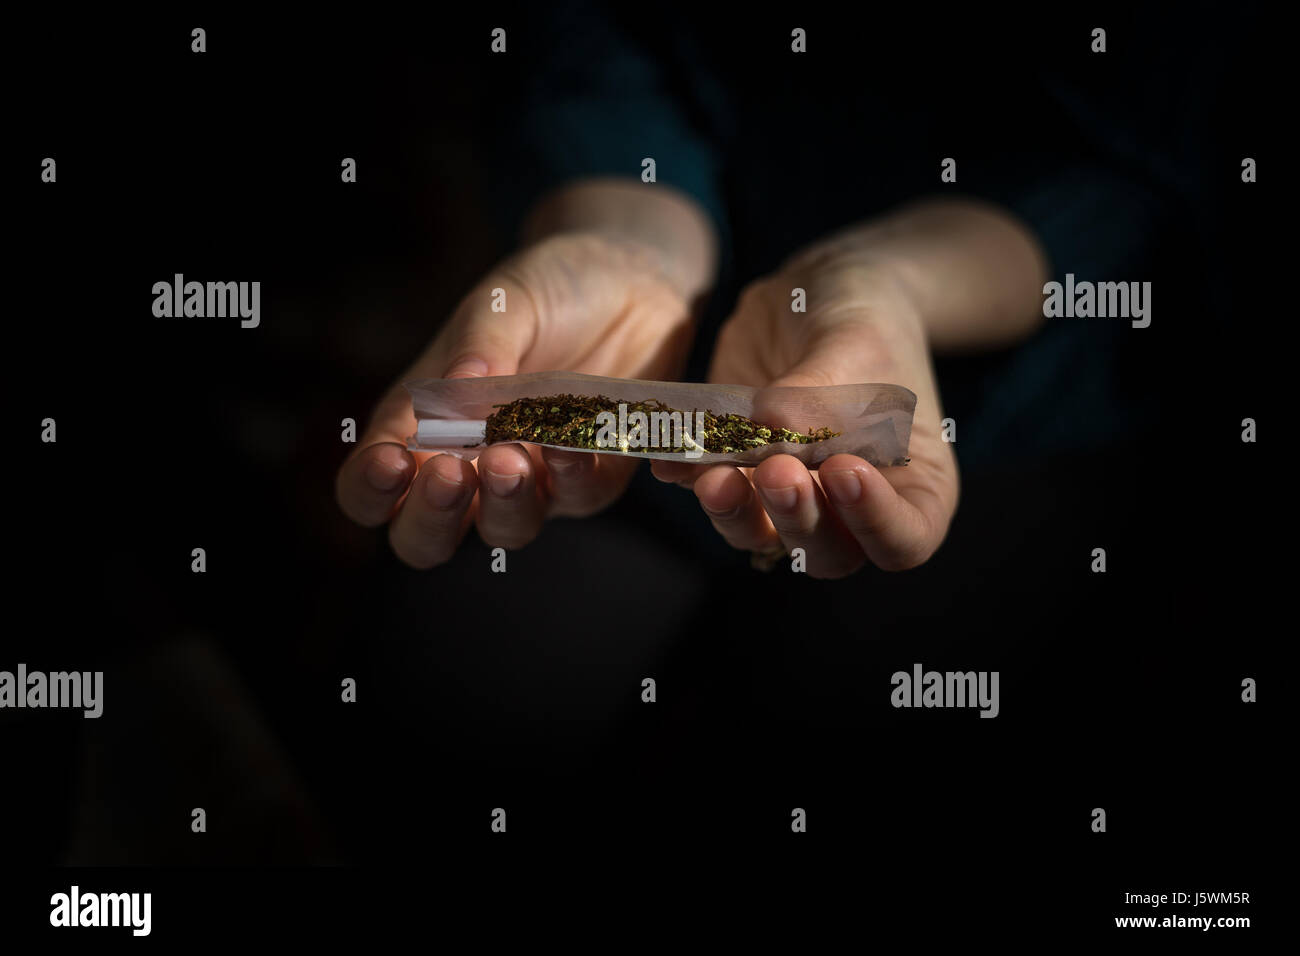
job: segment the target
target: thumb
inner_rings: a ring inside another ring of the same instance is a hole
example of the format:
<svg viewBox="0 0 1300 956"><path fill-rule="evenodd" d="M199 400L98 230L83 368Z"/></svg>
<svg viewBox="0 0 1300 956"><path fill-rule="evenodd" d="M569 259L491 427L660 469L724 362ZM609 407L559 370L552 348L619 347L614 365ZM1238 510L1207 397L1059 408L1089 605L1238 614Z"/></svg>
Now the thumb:
<svg viewBox="0 0 1300 956"><path fill-rule="evenodd" d="M867 345L860 334L845 329L830 331L819 336L795 363L757 392L753 400L754 415L760 421L797 430L820 426L826 410L808 396L794 397L786 389L854 384L871 380L862 378L865 373Z"/></svg>
<svg viewBox="0 0 1300 956"><path fill-rule="evenodd" d="M538 316L531 297L523 286L516 281L499 276L482 282L462 301L448 325L433 343L429 364L425 365L438 370L422 376L452 378L517 374L524 358L534 346L537 336ZM415 377L421 363L417 363L405 378Z"/></svg>
<svg viewBox="0 0 1300 956"><path fill-rule="evenodd" d="M363 526L375 526L387 520L430 453L407 451L406 442L416 429L416 420L404 382L424 378L455 378L514 374L533 343L537 323L530 297L516 282L489 280L478 285L461 303L453 317L422 355L397 379L374 408L364 433L340 468L336 478L336 498L343 512ZM495 304L505 301L505 312L497 309Z"/></svg>
<svg viewBox="0 0 1300 956"><path fill-rule="evenodd" d="M851 323L845 322L818 332L793 365L769 384L773 386L806 387L859 383L867 369L877 366L882 352L870 326L863 323Z"/></svg>
<svg viewBox="0 0 1300 956"><path fill-rule="evenodd" d="M423 378L457 378L508 375L515 374L535 341L537 322L531 299L522 287L508 279L490 278L479 285L464 298L448 323L422 355L396 381L376 407L364 435L358 443L358 451L380 442L397 442L403 444L416 427L409 394L402 383Z"/></svg>

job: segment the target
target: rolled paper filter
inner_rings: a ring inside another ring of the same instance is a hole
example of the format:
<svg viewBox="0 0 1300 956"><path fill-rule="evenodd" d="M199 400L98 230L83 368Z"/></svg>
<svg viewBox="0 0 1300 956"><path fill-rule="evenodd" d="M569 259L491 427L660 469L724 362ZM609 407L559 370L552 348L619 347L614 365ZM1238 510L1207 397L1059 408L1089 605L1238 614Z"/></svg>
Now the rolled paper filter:
<svg viewBox="0 0 1300 956"><path fill-rule="evenodd" d="M415 445L422 448L445 447L451 448L476 446L484 442L486 422L482 420L423 419L418 421Z"/></svg>

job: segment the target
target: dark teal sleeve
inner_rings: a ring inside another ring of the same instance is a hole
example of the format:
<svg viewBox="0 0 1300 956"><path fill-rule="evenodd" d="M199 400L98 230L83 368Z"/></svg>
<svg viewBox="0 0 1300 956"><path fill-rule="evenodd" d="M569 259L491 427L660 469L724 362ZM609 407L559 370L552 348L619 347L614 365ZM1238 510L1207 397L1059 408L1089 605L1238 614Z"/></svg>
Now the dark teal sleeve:
<svg viewBox="0 0 1300 956"><path fill-rule="evenodd" d="M1152 328L1135 331L1124 319L1049 318L1031 339L1011 350L979 359L940 359L937 363L949 412L967 423L968 444L957 449L964 467L1004 464L1014 458L1109 447L1160 420L1167 395L1151 386L1150 368L1173 365L1183 331L1201 311L1229 301L1221 276L1203 257L1214 241L1220 180L1236 175L1231 157L1215 157L1216 128L1223 124L1210 105L1219 102L1234 38L1223 32L1212 45L1201 43L1195 22L1145 12L1135 17L1127 37L1128 56L1087 63L1092 69L1053 68L1034 79L1042 97L1041 118L1030 117L1034 139L1010 161L994 155L983 195L1006 206L1029 226L1047 254L1051 280L1152 282Z"/></svg>
<svg viewBox="0 0 1300 956"><path fill-rule="evenodd" d="M725 218L717 177L719 163L706 132L693 127L667 87L664 62L639 45L607 9L583 3L563 3L509 25L507 53L490 60L492 99L479 117L488 151L484 164L492 214L501 233L512 240L525 213L540 196L566 181L591 176L617 176L641 179L643 159L655 159L657 184L678 188L701 205L719 228Z"/></svg>

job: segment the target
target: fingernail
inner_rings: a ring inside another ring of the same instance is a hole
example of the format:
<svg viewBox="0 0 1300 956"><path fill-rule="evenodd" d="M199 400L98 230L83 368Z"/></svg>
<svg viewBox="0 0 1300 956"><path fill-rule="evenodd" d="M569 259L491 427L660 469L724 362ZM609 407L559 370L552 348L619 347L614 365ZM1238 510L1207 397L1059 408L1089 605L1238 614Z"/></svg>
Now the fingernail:
<svg viewBox="0 0 1300 956"><path fill-rule="evenodd" d="M515 474L503 475L487 470L484 475L484 479L490 491L498 497L508 497L517 491L523 480L522 474Z"/></svg>
<svg viewBox="0 0 1300 956"><path fill-rule="evenodd" d="M487 364L483 359L472 357L466 357L458 360L450 367L443 378L480 377L487 375L488 370Z"/></svg>
<svg viewBox="0 0 1300 956"><path fill-rule="evenodd" d="M798 500L798 490L794 485L775 489L763 488L762 492L765 500L774 510L783 513L788 513L795 510Z"/></svg>
<svg viewBox="0 0 1300 956"><path fill-rule="evenodd" d="M448 510L458 503L466 489L458 462L449 463L439 460L449 456L438 456L429 465L433 472L425 485L428 497L436 509Z"/></svg>
<svg viewBox="0 0 1300 956"><path fill-rule="evenodd" d="M405 467L400 468L382 458L373 458L366 466L364 473L368 484L377 492L383 494L390 494L401 486L405 479Z"/></svg>
<svg viewBox="0 0 1300 956"><path fill-rule="evenodd" d="M717 519L728 519L736 516L741 510L739 505L727 510L715 510L710 508L701 502L701 506L706 513L712 518Z"/></svg>
<svg viewBox="0 0 1300 956"><path fill-rule="evenodd" d="M576 474L582 467L586 463L584 459L578 458L556 458L547 460L547 468L554 474L567 477Z"/></svg>
<svg viewBox="0 0 1300 956"><path fill-rule="evenodd" d="M842 470L821 474L823 487L832 501L838 505L851 505L861 497L862 489L861 479L856 471L850 470Z"/></svg>

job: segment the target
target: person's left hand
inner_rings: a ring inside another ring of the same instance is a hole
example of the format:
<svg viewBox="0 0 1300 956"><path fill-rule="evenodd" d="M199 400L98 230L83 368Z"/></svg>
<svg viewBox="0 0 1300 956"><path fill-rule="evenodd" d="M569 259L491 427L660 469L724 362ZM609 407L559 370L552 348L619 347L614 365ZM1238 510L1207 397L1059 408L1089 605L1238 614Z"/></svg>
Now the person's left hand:
<svg viewBox="0 0 1300 956"><path fill-rule="evenodd" d="M720 333L711 364L709 381L760 387L770 385L815 386L879 382L903 385L918 395L906 466L876 468L858 456L835 454L812 473L792 455L772 456L753 469L655 460L651 468L658 479L692 488L717 531L734 547L771 558L799 547L805 549L807 574L833 579L853 573L868 560L883 570L905 570L925 563L942 543L957 505L959 481L952 445L942 440L940 404L921 318L906 289L887 268L830 245L798 257L777 272L748 286ZM792 289L806 289L808 310L800 314L791 310Z"/></svg>

